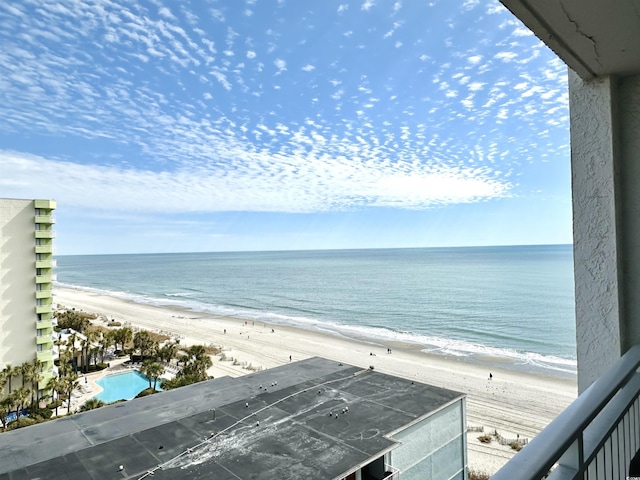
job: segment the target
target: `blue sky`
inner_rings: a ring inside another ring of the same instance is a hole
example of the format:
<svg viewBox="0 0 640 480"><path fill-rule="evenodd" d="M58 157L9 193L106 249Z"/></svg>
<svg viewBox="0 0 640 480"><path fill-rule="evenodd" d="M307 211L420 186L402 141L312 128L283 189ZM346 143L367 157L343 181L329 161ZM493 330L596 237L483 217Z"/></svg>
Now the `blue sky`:
<svg viewBox="0 0 640 480"><path fill-rule="evenodd" d="M179 2L96 0L13 0L0 2L0 197L57 199L57 252L61 254L487 245L571 243L570 160L566 66L497 1L196 0Z"/></svg>

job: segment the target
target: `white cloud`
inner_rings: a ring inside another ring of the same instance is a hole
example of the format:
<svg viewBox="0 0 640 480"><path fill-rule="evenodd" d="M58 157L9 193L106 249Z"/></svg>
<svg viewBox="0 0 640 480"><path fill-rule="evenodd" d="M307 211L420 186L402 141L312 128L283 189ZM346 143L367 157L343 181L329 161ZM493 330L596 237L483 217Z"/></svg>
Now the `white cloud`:
<svg viewBox="0 0 640 480"><path fill-rule="evenodd" d="M365 0L362 4L361 6L361 10L365 11L369 11L375 4L376 3L372 0Z"/></svg>
<svg viewBox="0 0 640 480"><path fill-rule="evenodd" d="M247 50L246 56L247 58L252 59L256 58L257 55L255 51L249 50L248 52Z"/></svg>
<svg viewBox="0 0 640 480"><path fill-rule="evenodd" d="M427 208L436 204L467 203L506 195L512 186L507 182L495 179L489 169L424 165L402 162L389 163L341 156L323 159L322 168L298 156L229 151L228 155L240 155L243 159L234 161L222 173L213 165L192 166L173 171L152 171L129 168L85 165L10 152L0 151L0 159L7 176L0 180L0 186L6 195L21 197L30 196L26 189L34 183L40 185L39 195L56 199L60 205L115 211L183 212L248 211L310 212L332 210L366 205L411 208ZM319 132L296 133L310 145L324 144L327 139ZM263 131L272 135L281 134L265 127ZM317 185L317 189L310 189L308 185Z"/></svg>
<svg viewBox="0 0 640 480"><path fill-rule="evenodd" d="M276 74L280 74L281 72L286 71L286 61L282 59L279 58L273 61L274 64L278 70L276 73Z"/></svg>
<svg viewBox="0 0 640 480"><path fill-rule="evenodd" d="M496 54L495 58L505 61L503 62L508 62L514 59L518 56L517 53L513 52L505 51L503 51Z"/></svg>
<svg viewBox="0 0 640 480"><path fill-rule="evenodd" d="M303 71L310 72L314 70L315 70L315 66L311 65L312 64L307 64L301 68Z"/></svg>
<svg viewBox="0 0 640 480"><path fill-rule="evenodd" d="M512 35L517 36L529 36L533 35L533 32L527 28L520 26L519 26L513 31Z"/></svg>
<svg viewBox="0 0 640 480"><path fill-rule="evenodd" d="M482 55L474 55L472 56L467 58L468 62L474 65L479 63L482 59L483 58Z"/></svg>
<svg viewBox="0 0 640 480"><path fill-rule="evenodd" d="M167 7L163 7L159 9L159 15L165 18L172 20L176 20L176 18Z"/></svg>
<svg viewBox="0 0 640 480"><path fill-rule="evenodd" d="M225 89L225 90L229 91L232 87L230 83L227 79L225 75L225 74L218 70L211 70L213 71L209 72Z"/></svg>

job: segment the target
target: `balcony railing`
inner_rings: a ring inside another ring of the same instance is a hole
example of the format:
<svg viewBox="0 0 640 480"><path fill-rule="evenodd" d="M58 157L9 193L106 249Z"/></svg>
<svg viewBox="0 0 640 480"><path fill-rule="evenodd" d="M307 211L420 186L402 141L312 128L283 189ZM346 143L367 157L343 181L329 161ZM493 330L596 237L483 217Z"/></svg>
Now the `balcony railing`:
<svg viewBox="0 0 640 480"><path fill-rule="evenodd" d="M55 238L55 231L53 230L36 230L35 233L35 238L46 239L51 239Z"/></svg>
<svg viewBox="0 0 640 480"><path fill-rule="evenodd" d="M46 224L51 224L55 223L56 219L54 215L50 214L43 214L39 215L35 215L35 223Z"/></svg>
<svg viewBox="0 0 640 480"><path fill-rule="evenodd" d="M553 466L558 464L547 480L608 480L628 478L630 462L640 447L640 374L640 345L634 346L541 432L520 452L493 476L491 480L538 480L543 478Z"/></svg>
<svg viewBox="0 0 640 480"><path fill-rule="evenodd" d="M389 465L385 465L386 472L386 476L383 477L383 480L399 480L400 478L400 471L397 469Z"/></svg>

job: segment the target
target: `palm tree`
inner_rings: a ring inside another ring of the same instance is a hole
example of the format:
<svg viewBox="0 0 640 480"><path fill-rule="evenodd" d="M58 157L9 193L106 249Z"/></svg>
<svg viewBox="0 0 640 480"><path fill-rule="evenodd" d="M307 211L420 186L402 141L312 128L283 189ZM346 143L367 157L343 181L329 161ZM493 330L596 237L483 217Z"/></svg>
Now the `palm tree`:
<svg viewBox="0 0 640 480"><path fill-rule="evenodd" d="M66 352L70 352L70 359L74 372L77 372L76 347L77 336L77 332L73 331L69 338L67 342L67 347Z"/></svg>
<svg viewBox="0 0 640 480"><path fill-rule="evenodd" d="M183 376L191 376L200 381L207 379L207 369L212 366L212 361L210 356L206 354L206 350L204 346L200 345L195 345L187 348L187 356L183 357L185 364L180 373Z"/></svg>
<svg viewBox="0 0 640 480"><path fill-rule="evenodd" d="M92 359L94 367L97 365L98 356L99 356L101 350L101 346L92 346L89 350L88 362L90 363Z"/></svg>
<svg viewBox="0 0 640 480"><path fill-rule="evenodd" d="M89 346L89 341L87 337L84 337L80 339L80 361L79 370L86 373L85 364L86 366L85 359L86 361L85 353Z"/></svg>
<svg viewBox="0 0 640 480"><path fill-rule="evenodd" d="M17 375L16 373L16 369L12 367L10 366L12 365L6 365L2 371L2 375L6 377L8 381L9 391L8 393L10 394L12 390L12 377Z"/></svg>
<svg viewBox="0 0 640 480"><path fill-rule="evenodd" d="M63 350L65 351L60 352L59 361L59 370L61 376L65 376L71 373L73 373L72 354L68 349Z"/></svg>
<svg viewBox="0 0 640 480"><path fill-rule="evenodd" d="M157 382L158 378L164 373L164 367L159 363L148 360L146 360L143 364L140 370L149 380L149 389L153 388L154 391L156 390ZM153 379L153 387L151 383Z"/></svg>
<svg viewBox="0 0 640 480"><path fill-rule="evenodd" d="M145 330L141 330L135 334L133 338L134 348L140 350L140 353L143 358L151 354L155 350L157 350L157 342L153 340L149 332Z"/></svg>
<svg viewBox="0 0 640 480"><path fill-rule="evenodd" d="M103 334L101 339L99 341L99 353L101 361L102 363L104 360L104 356L105 352L108 348L113 342L113 333L114 332L110 331Z"/></svg>
<svg viewBox="0 0 640 480"><path fill-rule="evenodd" d="M56 377L52 377L47 384L47 389L52 391L52 402L54 399L53 391L56 395L55 401L56 399L55 415L58 416L58 405L57 401L58 393L64 392L64 385L60 378Z"/></svg>
<svg viewBox="0 0 640 480"><path fill-rule="evenodd" d="M178 347L177 343L167 343L158 350L158 355L161 361L165 361L168 363L175 357L178 351Z"/></svg>
<svg viewBox="0 0 640 480"><path fill-rule="evenodd" d="M73 392L80 389L79 377L77 373L74 372L62 378L63 388L64 393L67 399L68 405L68 409L67 414L70 414L71 404L71 400Z"/></svg>
<svg viewBox="0 0 640 480"><path fill-rule="evenodd" d="M34 362L31 364L26 363L22 365L23 375L23 381L31 384L32 390L31 388L32 394L31 403L34 404L35 403L35 399L34 395L37 394L38 386L41 376L40 372L42 367L42 362L34 358Z"/></svg>
<svg viewBox="0 0 640 480"><path fill-rule="evenodd" d="M7 430L6 429L8 422L7 418L13 410L13 406L14 396L9 394L7 397L0 399L0 422L2 425L3 430Z"/></svg>
<svg viewBox="0 0 640 480"><path fill-rule="evenodd" d="M4 390L4 389L8 382L8 379L6 375L2 372L0 372L0 399Z"/></svg>
<svg viewBox="0 0 640 480"><path fill-rule="evenodd" d="M126 343L130 342L133 338L133 333L130 327L124 327L117 330L113 331L113 339L115 343L116 351L119 343L122 345L122 350L124 350Z"/></svg>
<svg viewBox="0 0 640 480"><path fill-rule="evenodd" d="M61 350L60 346L64 346L66 345L66 341L61 338L63 337L59 336L53 342L56 347L58 347L58 354L60 354Z"/></svg>
<svg viewBox="0 0 640 480"><path fill-rule="evenodd" d="M27 401L31 395L31 390L25 387L26 386L21 386L20 388L13 392L14 398L14 407L16 407L16 419L20 418L19 417L19 412L24 409L25 405Z"/></svg>
<svg viewBox="0 0 640 480"><path fill-rule="evenodd" d="M94 330L87 330L85 333L86 338L82 342L83 359L82 360L83 370L86 374L88 372L89 362L89 350L91 349L92 345L96 341L98 337L98 333Z"/></svg>

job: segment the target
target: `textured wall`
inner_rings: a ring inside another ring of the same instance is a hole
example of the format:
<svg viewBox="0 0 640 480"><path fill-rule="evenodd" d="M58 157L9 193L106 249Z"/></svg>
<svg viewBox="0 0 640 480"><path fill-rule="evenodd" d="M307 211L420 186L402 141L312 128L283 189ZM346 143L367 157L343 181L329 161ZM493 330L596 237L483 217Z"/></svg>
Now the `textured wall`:
<svg viewBox="0 0 640 480"><path fill-rule="evenodd" d="M570 89L575 269L578 370L578 382L580 393L600 376L617 358L632 346L640 342L640 75L604 79L584 82L571 72Z"/></svg>
<svg viewBox="0 0 640 480"><path fill-rule="evenodd" d="M577 347L579 392L583 391L607 369L621 354L620 309L621 294L618 263L619 259L616 214L617 178L615 157L617 152L614 130L615 124L615 86L611 78L602 78L586 82L570 71L569 75L573 209Z"/></svg>
<svg viewBox="0 0 640 480"><path fill-rule="evenodd" d="M621 261L623 280L623 301L624 312L621 330L622 336L622 352L628 350L631 346L640 343L640 156L640 75L619 78L617 89L619 137L619 181L621 193L620 210L618 219L622 250Z"/></svg>

